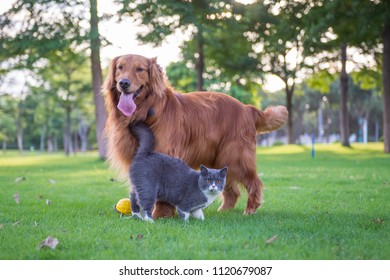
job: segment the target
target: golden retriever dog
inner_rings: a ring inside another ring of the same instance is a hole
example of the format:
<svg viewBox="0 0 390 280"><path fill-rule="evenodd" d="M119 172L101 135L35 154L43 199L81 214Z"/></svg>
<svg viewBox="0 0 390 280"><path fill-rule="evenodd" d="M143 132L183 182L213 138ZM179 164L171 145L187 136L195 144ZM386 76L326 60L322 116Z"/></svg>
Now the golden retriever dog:
<svg viewBox="0 0 390 280"><path fill-rule="evenodd" d="M278 129L283 126L289 114L284 106L269 107L263 111L251 105L245 105L228 95L222 93L208 92L197 92L182 94L174 92L161 68L156 62L155 58L149 59L142 56L130 54L114 58L111 63L108 75L103 85L108 115L105 133L108 138L108 160L111 166L127 178L130 165L138 143L129 130L129 125L136 121L144 121L154 132L156 139L156 151L181 159L194 169L198 169L201 163L211 168L221 168L228 165L229 170L225 189L223 193L223 201L218 210L230 209L234 207L240 195L238 184L242 184L246 189L248 196L246 208L243 214L254 214L261 205L263 185L256 172L256 134L269 132ZM175 209L166 203L158 202L155 206L153 214L155 218L175 215Z"/></svg>

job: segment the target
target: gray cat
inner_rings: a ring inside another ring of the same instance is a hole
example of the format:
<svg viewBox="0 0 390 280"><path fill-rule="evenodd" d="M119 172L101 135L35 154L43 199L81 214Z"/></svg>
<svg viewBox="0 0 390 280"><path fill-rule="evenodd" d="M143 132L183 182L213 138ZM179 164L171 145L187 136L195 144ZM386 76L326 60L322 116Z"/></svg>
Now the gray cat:
<svg viewBox="0 0 390 280"><path fill-rule="evenodd" d="M192 169L185 163L180 160L161 153L153 152L155 144L155 139L153 134L149 127L141 122L130 125L130 131L136 136L139 141L139 146L134 158L130 167L130 178L133 185L130 199L133 215L142 219L153 222L152 213L154 205L157 200L167 202L176 207L178 213L181 218L187 221L191 215L195 218L203 220L204 216L202 209L210 205L223 190L226 182L227 167L220 169L209 169L202 165L199 172Z"/></svg>

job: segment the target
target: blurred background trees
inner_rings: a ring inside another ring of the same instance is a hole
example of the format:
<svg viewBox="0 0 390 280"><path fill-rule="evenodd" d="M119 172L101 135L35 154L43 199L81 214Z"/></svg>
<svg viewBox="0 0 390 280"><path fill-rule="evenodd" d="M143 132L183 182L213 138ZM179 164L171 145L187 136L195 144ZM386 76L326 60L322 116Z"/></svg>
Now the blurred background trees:
<svg viewBox="0 0 390 280"><path fill-rule="evenodd" d="M87 63L85 59L80 60L81 56L85 56L90 53L91 61L89 66L91 74L88 80L84 80L84 84L92 85L90 92L93 97L95 114L96 142L100 157L105 158L106 147L103 135L103 131L106 119L106 114L103 97L100 93L102 78L100 59L100 45L102 39L99 34L98 27L97 4L96 0L91 0L89 4L90 10L86 9L86 2L79 0L64 1L60 0L40 0L36 1L22 0L16 0L11 8L0 16L0 61L1 73L8 73L12 71L18 76L17 70L22 69L32 77L31 82L25 86L25 96L21 95L10 85L3 82L1 86L3 92L8 93L12 96L19 95L21 109L19 111L22 117L26 97L32 98L32 89L40 82L48 95L61 95L60 99L67 101L60 103L65 110L63 120L60 124L64 130L62 142L55 136L41 132L41 137L55 137L55 143L61 142L66 154L73 152L71 137L71 118L73 107L72 103L82 105L76 96L81 95L85 87L77 87L80 83L80 76L74 73L82 68L83 64ZM18 130L18 143L19 151L24 150L19 140L21 138L22 124L20 124ZM47 145L48 150L53 149L50 140ZM60 80L54 80L50 78L61 76ZM44 139L41 139L39 147L43 146ZM29 146L36 147L35 143L29 142ZM59 105L57 101L55 105Z"/></svg>
<svg viewBox="0 0 390 280"><path fill-rule="evenodd" d="M308 143L313 133L318 141L329 142L340 141L344 147L355 141L384 141L384 151L390 153L390 3L383 0L354 1L350 0L326 0L209 1L113 0L113 5L117 5L116 17L120 22L130 18L138 25L138 41L158 47L172 35L182 38L180 60L167 65L166 72L175 90L183 92L206 90L225 92L245 103L263 107L275 104L286 105L290 113L286 129L263 137L260 142L271 144L276 138L285 143ZM40 0L36 1L16 0L14 6L0 16L0 139L3 148L34 149L53 151L62 148L67 154L98 147L100 158L105 157L105 146L101 136L106 116L102 97L99 93L102 82L100 48L107 43L99 32L99 23L115 15L98 16L97 0L83 1ZM263 85L270 75L277 76L284 88L279 91L267 91Z"/></svg>

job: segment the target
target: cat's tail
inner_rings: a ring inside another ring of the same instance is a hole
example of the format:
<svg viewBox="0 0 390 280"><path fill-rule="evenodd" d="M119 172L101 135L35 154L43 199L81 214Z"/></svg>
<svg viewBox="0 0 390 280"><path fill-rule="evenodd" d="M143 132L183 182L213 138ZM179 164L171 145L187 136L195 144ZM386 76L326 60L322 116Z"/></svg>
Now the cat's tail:
<svg viewBox="0 0 390 280"><path fill-rule="evenodd" d="M134 136L138 139L139 145L138 149L136 153L136 156L146 156L151 153L154 149L155 143L155 138L153 133L150 129L145 123L141 122L137 122L131 125L130 126L130 130Z"/></svg>

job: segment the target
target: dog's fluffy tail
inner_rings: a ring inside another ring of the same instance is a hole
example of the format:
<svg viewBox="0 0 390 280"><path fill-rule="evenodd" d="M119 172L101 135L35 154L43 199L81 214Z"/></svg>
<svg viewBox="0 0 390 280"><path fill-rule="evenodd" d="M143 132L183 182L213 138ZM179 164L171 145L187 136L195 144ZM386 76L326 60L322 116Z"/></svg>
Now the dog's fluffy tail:
<svg viewBox="0 0 390 280"><path fill-rule="evenodd" d="M138 149L136 153L135 157L140 156L146 156L153 152L155 144L155 138L153 133L150 129L145 123L141 122L136 122L138 123L131 124L129 128L133 135L138 139L139 145Z"/></svg>
<svg viewBox="0 0 390 280"><path fill-rule="evenodd" d="M284 125L288 117L288 112L285 106L281 106L269 107L262 111L253 106L250 106L255 116L256 128L257 133L260 134L267 133L280 128Z"/></svg>

